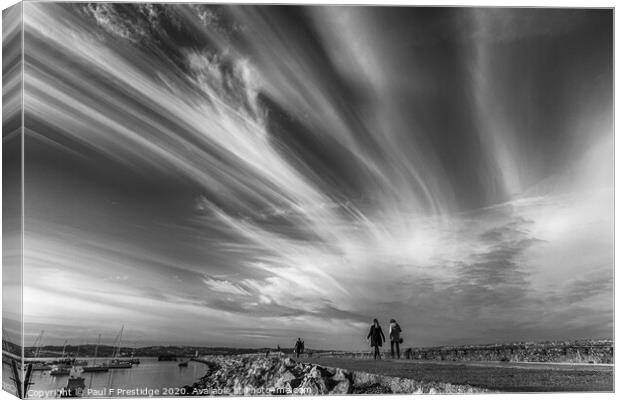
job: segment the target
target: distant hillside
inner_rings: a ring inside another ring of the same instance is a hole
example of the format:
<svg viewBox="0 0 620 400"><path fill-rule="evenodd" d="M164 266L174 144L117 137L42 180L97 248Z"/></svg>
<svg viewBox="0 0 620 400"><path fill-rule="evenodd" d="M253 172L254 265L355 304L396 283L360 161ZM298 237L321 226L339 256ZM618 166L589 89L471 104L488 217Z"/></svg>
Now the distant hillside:
<svg viewBox="0 0 620 400"><path fill-rule="evenodd" d="M412 348L401 347L401 352L403 356L413 359L426 360L438 360L535 361L613 363L613 339L583 339L570 341L520 342L497 344L455 345ZM175 355L181 357L192 357L197 352L201 355L233 355L272 352L276 349L188 346L148 346L139 348L121 347L121 356L129 356L133 353L137 357L157 357L161 355ZM85 345L66 345L65 354L71 357L94 357L95 347L94 343ZM368 352L352 352L328 350L306 349L306 353L312 353L316 355L324 355L365 357ZM43 346L40 351L40 357L57 357L62 354L63 346ZM111 357L114 352L114 347L106 345L100 345L98 349L98 357ZM34 347L25 347L25 357L32 357L35 351ZM283 353L293 353L293 348L280 348ZM19 347L9 343L17 355L20 351Z"/></svg>
<svg viewBox="0 0 620 400"><path fill-rule="evenodd" d="M150 346L141 348L120 347L121 356L131 356L132 354L136 357L157 357L161 355L174 355L184 357L189 357L194 356L197 352L201 355L231 355L257 353L265 353L269 351L273 352L276 349L258 348L240 348L218 347L175 346L174 346ZM65 348L65 355L71 357L93 357L95 353L95 344L88 344L86 345L67 345ZM57 357L63 354L63 346L43 346L39 353L40 357ZM113 346L105 345L100 345L97 351L97 357L112 357L115 349ZM25 347L25 357L33 357L36 349L32 347ZM281 351L289 353L293 352L293 348L282 348ZM19 347L14 346L16 350Z"/></svg>

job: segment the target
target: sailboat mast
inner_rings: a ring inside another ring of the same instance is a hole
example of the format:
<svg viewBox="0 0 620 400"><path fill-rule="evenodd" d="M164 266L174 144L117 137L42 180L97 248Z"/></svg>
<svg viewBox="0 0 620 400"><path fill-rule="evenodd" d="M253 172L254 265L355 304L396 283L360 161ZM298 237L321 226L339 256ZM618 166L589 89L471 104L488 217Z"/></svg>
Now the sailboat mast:
<svg viewBox="0 0 620 400"><path fill-rule="evenodd" d="M124 328L124 325L122 325L121 329L118 336L117 348L115 352L115 358L116 358L120 357L120 353L122 337L123 332Z"/></svg>
<svg viewBox="0 0 620 400"><path fill-rule="evenodd" d="M44 330L41 331L41 332L38 346L36 350L36 357L37 359L40 355L42 346L42 341L44 333Z"/></svg>
<svg viewBox="0 0 620 400"><path fill-rule="evenodd" d="M101 335L100 333L98 336L98 340L95 348L94 355L94 359L96 360L98 353L98 348L100 343Z"/></svg>
<svg viewBox="0 0 620 400"><path fill-rule="evenodd" d="M10 347L8 343L9 340L8 333L5 329L6 328L2 328L2 341L3 349L7 351L8 352L10 352Z"/></svg>

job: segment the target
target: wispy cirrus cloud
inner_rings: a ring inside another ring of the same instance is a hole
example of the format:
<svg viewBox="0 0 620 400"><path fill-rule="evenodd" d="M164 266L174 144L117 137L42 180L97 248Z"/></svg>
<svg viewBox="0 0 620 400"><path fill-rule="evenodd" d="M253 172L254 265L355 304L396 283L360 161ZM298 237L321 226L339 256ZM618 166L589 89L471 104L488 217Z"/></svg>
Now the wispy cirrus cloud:
<svg viewBox="0 0 620 400"><path fill-rule="evenodd" d="M601 283L612 276L611 242L610 139L603 86L567 97L557 114L530 111L528 103L547 107L537 83L549 70L542 65L527 66L533 77L520 89L497 82L519 82L519 70L497 63L496 55L517 51L539 54L537 44L507 33L499 40L476 40L473 53L459 35L475 36L498 30L486 14L461 16L448 10L431 16L432 25L425 25L426 11L409 10L421 33L450 25L440 49L429 35L414 35L409 21L389 10L372 13L362 8L306 8L184 5L26 4L27 48L25 82L27 138L33 165L26 180L33 195L28 202L27 241L29 335L58 315L73 315L55 335L84 323L80 316L92 309L86 322L94 327L131 321L144 340L262 345L305 334L315 347L361 348L365 325L374 317L399 319L412 343L423 344L607 334L609 330L609 286ZM533 29L530 36L542 40L579 35L598 39L586 17L584 24L549 35ZM575 152L579 128L564 132L561 120L569 113L594 132ZM610 77L603 55L599 61L575 66L576 75ZM596 116L580 106L585 98L604 105ZM378 35L373 28L389 22L398 29ZM51 302L40 301L42 293L50 293Z"/></svg>

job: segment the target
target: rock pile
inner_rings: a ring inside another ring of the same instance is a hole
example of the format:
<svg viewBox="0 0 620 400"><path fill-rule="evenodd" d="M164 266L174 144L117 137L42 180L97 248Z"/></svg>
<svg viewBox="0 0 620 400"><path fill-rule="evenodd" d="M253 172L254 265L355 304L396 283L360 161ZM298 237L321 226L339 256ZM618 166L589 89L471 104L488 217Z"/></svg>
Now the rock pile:
<svg viewBox="0 0 620 400"><path fill-rule="evenodd" d="M296 394L315 395L338 394L419 393L470 393L487 391L466 385L454 385L443 383L420 382L410 379L383 376L361 372L353 372L341 369L310 364L299 363L289 358L269 357L254 355L242 356L210 356L203 360L209 367L208 373L193 385L184 387L184 395L257 395Z"/></svg>

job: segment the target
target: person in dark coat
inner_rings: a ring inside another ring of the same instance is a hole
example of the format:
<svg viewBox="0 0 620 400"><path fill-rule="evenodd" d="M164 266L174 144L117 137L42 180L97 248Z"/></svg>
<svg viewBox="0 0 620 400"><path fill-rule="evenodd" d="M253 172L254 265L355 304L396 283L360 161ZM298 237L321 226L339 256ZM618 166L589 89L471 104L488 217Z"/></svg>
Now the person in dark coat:
<svg viewBox="0 0 620 400"><path fill-rule="evenodd" d="M389 334L391 349L391 354L392 358L396 358L395 357L394 347L396 347L396 353L399 360L400 358L400 343L402 343L402 339L400 335L402 331L398 323L393 319L390 320Z"/></svg>
<svg viewBox="0 0 620 400"><path fill-rule="evenodd" d="M377 319L374 319L367 337L370 341L371 347L374 347L374 359L381 358L379 349L382 345L385 340L385 336Z"/></svg>
<svg viewBox="0 0 620 400"><path fill-rule="evenodd" d="M302 343L301 338L298 338L297 342L295 343L295 347L294 347L296 355L296 358L299 358L299 356L302 351L303 344Z"/></svg>

